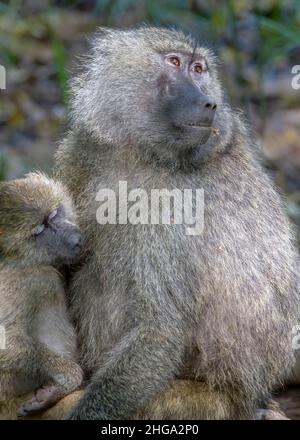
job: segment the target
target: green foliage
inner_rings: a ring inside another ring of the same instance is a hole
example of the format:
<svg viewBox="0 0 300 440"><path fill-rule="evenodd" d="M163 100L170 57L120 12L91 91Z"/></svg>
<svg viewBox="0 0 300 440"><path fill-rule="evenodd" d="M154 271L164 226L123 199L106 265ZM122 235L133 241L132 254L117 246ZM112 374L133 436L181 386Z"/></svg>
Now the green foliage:
<svg viewBox="0 0 300 440"><path fill-rule="evenodd" d="M263 42L262 48L261 48L263 56L266 56L271 54L272 58L276 58L279 56L283 57L287 51L300 43L300 28L295 24L291 23L287 25L280 22L281 21L276 21L267 17L259 17L259 22L261 34L261 39Z"/></svg>

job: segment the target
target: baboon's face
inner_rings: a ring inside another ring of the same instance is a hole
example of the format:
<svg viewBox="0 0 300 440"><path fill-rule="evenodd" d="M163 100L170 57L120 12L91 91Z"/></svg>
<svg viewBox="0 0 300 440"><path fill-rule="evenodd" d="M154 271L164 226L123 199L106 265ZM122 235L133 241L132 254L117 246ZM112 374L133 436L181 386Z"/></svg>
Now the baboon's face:
<svg viewBox="0 0 300 440"><path fill-rule="evenodd" d="M195 148L200 152L207 152L219 146L224 137L224 132L230 130L229 114L224 103L220 84L218 80L214 64L204 50L196 52L176 50L172 51L156 52L149 56L148 65L144 72L136 71L136 95L130 92L130 103L125 95L124 101L132 111L123 113L124 124L129 133L129 140L148 148L147 153L152 152L157 156L163 156L166 151L175 155L182 154ZM131 90L131 75L127 82L127 88ZM123 103L116 108L116 114L120 113Z"/></svg>
<svg viewBox="0 0 300 440"><path fill-rule="evenodd" d="M223 94L217 71L215 57L208 49L197 46L196 42L182 33L171 30L145 27L137 30L103 30L95 41L92 54L88 59L85 72L74 81L73 119L76 125L86 129L103 143L118 147L125 144L142 148L142 153L171 158L173 154L177 156L195 149L201 154L206 154L213 149L221 150L220 145L226 143L231 129L231 113L223 101Z"/></svg>
<svg viewBox="0 0 300 440"><path fill-rule="evenodd" d="M62 204L53 210L47 215L32 229L31 234L30 241L36 250L38 254L42 252L51 264L57 264L70 263L76 260L79 256L82 244L82 237L79 229L72 219L68 218L66 207Z"/></svg>
<svg viewBox="0 0 300 440"><path fill-rule="evenodd" d="M39 175L31 174L30 177L1 184L0 189L0 251L4 256L20 259L29 264L47 264L54 265L70 263L78 258L81 249L82 237L76 223L71 202L64 194L60 186L53 181Z"/></svg>
<svg viewBox="0 0 300 440"><path fill-rule="evenodd" d="M204 144L210 136L217 107L216 100L205 92L209 79L209 74L207 62L204 57L199 55L179 52L173 52L160 55L161 70L158 75L157 79L158 97L158 111L165 124L170 136L177 138L183 142L191 143L195 142L199 145Z"/></svg>

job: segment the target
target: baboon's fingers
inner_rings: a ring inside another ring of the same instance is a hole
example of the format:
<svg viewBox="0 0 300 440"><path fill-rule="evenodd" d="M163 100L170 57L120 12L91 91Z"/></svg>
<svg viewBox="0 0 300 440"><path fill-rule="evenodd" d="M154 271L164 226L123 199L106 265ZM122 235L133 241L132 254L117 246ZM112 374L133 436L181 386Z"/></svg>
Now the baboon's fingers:
<svg viewBox="0 0 300 440"><path fill-rule="evenodd" d="M25 416L37 414L42 412L56 404L59 401L66 395L66 390L62 387L56 384L44 386L36 391L34 396L29 400L25 401L18 410L17 413L18 416Z"/></svg>
<svg viewBox="0 0 300 440"><path fill-rule="evenodd" d="M36 414L41 412L45 409L44 402L42 402L38 401L36 397L33 397L33 398L23 403L23 404L17 411L17 416L20 417L25 417L31 414Z"/></svg>
<svg viewBox="0 0 300 440"><path fill-rule="evenodd" d="M65 418L66 416L77 403L82 396L84 391L75 391L62 399L55 405L48 409L38 414L32 414L26 417L26 419L35 420L60 420Z"/></svg>

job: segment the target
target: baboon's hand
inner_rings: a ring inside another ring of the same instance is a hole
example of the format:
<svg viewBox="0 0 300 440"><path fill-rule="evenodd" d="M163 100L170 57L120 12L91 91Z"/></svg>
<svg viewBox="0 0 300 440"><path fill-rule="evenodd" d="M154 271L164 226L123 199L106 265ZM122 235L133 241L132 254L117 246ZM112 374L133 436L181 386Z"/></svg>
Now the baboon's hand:
<svg viewBox="0 0 300 440"><path fill-rule="evenodd" d="M62 386L57 384L50 385L44 386L36 391L34 397L29 400L25 401L18 410L17 412L17 416L22 417L37 414L53 406L66 395L66 390Z"/></svg>
<svg viewBox="0 0 300 440"><path fill-rule="evenodd" d="M75 372L73 376L60 374L54 376L54 383L46 385L36 390L34 397L29 400L24 402L18 410L17 415L21 417L38 414L53 406L57 403L62 399L71 393L75 390L79 388L82 382L83 375L82 370L75 363L76 367L76 375Z"/></svg>

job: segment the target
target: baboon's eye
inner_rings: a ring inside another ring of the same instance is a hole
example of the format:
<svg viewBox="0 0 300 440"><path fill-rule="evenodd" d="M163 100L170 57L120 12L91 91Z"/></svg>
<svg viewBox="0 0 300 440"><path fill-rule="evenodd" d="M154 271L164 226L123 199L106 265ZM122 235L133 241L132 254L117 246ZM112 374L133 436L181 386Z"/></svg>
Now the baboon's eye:
<svg viewBox="0 0 300 440"><path fill-rule="evenodd" d="M203 68L201 64L195 64L194 67L194 71L199 74L201 74L203 72Z"/></svg>
<svg viewBox="0 0 300 440"><path fill-rule="evenodd" d="M47 227L43 224L41 224L37 226L33 229L32 234L33 236L37 236L43 233L46 228Z"/></svg>
<svg viewBox="0 0 300 440"><path fill-rule="evenodd" d="M48 219L48 223L49 222L54 219L57 215L58 214L58 210L56 209L54 209L49 215L47 221Z"/></svg>
<svg viewBox="0 0 300 440"><path fill-rule="evenodd" d="M173 64L174 66L178 67L182 64L181 63L180 59L176 56L170 56L168 59L169 63Z"/></svg>

